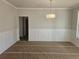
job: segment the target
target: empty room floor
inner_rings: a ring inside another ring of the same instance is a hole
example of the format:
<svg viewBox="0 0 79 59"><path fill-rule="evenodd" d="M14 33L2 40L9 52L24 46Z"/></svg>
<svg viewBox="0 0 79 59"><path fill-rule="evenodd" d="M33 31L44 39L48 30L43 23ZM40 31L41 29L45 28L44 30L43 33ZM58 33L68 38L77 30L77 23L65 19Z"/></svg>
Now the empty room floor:
<svg viewBox="0 0 79 59"><path fill-rule="evenodd" d="M0 55L0 59L79 59L79 48L72 44L73 43L67 42L22 42L20 41L16 43L2 54Z"/></svg>

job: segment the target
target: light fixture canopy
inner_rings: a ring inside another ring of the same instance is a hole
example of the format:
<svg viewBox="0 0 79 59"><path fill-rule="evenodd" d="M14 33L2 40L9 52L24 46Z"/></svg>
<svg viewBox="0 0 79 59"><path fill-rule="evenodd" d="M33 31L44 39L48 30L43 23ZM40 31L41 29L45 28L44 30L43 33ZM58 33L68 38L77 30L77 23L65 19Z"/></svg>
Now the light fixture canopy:
<svg viewBox="0 0 79 59"><path fill-rule="evenodd" d="M56 14L54 13L52 13L52 0L50 0L50 2L49 13L45 16L49 19L55 19L56 18Z"/></svg>

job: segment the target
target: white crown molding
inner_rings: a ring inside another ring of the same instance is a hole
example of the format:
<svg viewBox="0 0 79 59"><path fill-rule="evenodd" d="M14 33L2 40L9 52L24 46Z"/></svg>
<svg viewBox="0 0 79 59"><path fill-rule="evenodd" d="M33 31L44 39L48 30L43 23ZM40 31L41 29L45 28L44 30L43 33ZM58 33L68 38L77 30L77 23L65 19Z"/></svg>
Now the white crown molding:
<svg viewBox="0 0 79 59"><path fill-rule="evenodd" d="M18 9L22 9L26 10L24 9L31 10L42 10L43 9L48 10L49 8L16 8ZM73 9L71 8L52 8L51 9L55 10L56 9L60 9L58 10L62 9L66 9L64 10L69 9Z"/></svg>
<svg viewBox="0 0 79 59"><path fill-rule="evenodd" d="M17 7L16 7L12 4L6 0L1 0L4 2L14 8L17 9Z"/></svg>

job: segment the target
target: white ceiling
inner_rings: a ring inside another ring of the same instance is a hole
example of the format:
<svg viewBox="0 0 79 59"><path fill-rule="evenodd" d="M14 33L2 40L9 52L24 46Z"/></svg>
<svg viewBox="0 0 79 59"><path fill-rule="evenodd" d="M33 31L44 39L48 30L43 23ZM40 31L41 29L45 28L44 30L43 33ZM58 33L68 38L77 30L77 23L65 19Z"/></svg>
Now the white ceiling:
<svg viewBox="0 0 79 59"><path fill-rule="evenodd" d="M18 8L48 8L49 6L49 0L6 0ZM52 3L52 7L57 8L69 8L73 6L78 4L79 2L79 0L53 0Z"/></svg>

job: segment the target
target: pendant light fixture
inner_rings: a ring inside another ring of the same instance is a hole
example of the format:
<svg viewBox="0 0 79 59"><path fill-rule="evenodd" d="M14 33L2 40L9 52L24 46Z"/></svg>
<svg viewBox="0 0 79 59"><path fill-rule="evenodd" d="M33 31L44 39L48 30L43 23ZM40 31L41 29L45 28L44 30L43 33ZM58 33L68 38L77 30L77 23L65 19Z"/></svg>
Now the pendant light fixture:
<svg viewBox="0 0 79 59"><path fill-rule="evenodd" d="M49 13L45 16L49 19L55 19L56 18L56 14L52 12L52 0L50 0L50 2Z"/></svg>

